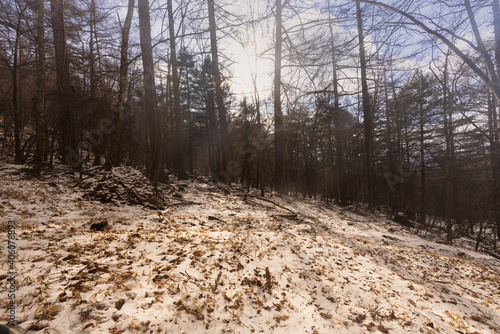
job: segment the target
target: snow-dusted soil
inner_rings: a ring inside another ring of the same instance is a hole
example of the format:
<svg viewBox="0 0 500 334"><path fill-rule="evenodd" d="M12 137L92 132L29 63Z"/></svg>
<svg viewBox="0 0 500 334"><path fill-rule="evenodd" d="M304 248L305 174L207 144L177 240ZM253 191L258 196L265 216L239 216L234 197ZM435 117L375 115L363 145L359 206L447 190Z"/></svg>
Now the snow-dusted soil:
<svg viewBox="0 0 500 334"><path fill-rule="evenodd" d="M17 321L31 333L369 333L500 333L500 260L468 250L428 241L376 214L356 214L316 200L300 200L276 196L263 199L257 195L202 182L189 182L185 185L176 184L164 198L164 210L159 211L145 205L131 205L110 200L106 203L89 199L88 190L96 185L82 183L77 176L58 172L44 175L41 179L30 179L20 166L4 165L0 167L1 254L0 259L1 301L7 308L7 220L17 222ZM102 232L90 231L91 223L108 219L111 228ZM6 312L2 312L2 322L7 322ZM131 174L122 169L123 179Z"/></svg>

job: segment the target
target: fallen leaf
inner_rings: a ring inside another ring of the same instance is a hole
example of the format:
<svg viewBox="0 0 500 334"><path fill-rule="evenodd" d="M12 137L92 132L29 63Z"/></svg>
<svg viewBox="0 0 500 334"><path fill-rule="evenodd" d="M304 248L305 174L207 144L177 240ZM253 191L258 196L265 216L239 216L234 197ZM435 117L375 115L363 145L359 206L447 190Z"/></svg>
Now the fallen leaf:
<svg viewBox="0 0 500 334"><path fill-rule="evenodd" d="M194 252L193 251L193 255L197 257L201 257L203 254L203 252L199 250L198 250Z"/></svg>
<svg viewBox="0 0 500 334"><path fill-rule="evenodd" d="M327 319L331 319L332 317L332 315L328 313L321 312L320 315L322 318Z"/></svg>
<svg viewBox="0 0 500 334"><path fill-rule="evenodd" d="M263 306L263 302L260 300L256 300L252 302L255 304L256 304L261 307Z"/></svg>

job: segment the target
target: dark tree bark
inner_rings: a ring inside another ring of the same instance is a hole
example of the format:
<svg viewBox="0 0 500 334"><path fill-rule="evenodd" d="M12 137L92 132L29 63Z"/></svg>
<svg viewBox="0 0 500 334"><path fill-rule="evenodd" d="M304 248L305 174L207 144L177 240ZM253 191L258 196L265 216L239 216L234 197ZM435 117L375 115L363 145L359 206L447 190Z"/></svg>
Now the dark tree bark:
<svg viewBox="0 0 500 334"><path fill-rule="evenodd" d="M221 77L219 67L218 52L216 30L214 0L207 0L208 6L209 25L212 61L212 73L214 78L218 111L219 118L220 132L221 161L223 169L218 171L219 177L223 176L225 183L230 184L231 182L231 173L225 170L229 168L228 164L230 160L230 150L228 134L228 127L224 102Z"/></svg>
<svg viewBox="0 0 500 334"><path fill-rule="evenodd" d="M261 196L264 197L265 195L264 172L264 144L265 146L264 138L264 134L262 128L261 116L260 105L260 101L258 91L256 85L256 79L253 83L254 87L254 91L256 111L256 119L258 135L257 134L258 141L257 170L257 177L256 175L257 183L258 188L259 186Z"/></svg>
<svg viewBox="0 0 500 334"><path fill-rule="evenodd" d="M207 124L209 155L209 161L211 169L212 174L216 175L219 170L222 170L220 159L217 159L217 142L219 141L217 133L217 127L215 113L215 98L212 90L208 88L206 98L207 117L208 116Z"/></svg>
<svg viewBox="0 0 500 334"><path fill-rule="evenodd" d="M424 110L423 92L425 83L424 82L424 76L420 77L419 93L420 97L419 102L419 108L420 144L420 158L421 186L420 207L419 222L424 225L426 221L426 186L425 153L425 134L424 129L425 125Z"/></svg>
<svg viewBox="0 0 500 334"><path fill-rule="evenodd" d="M62 156L62 163L76 167L80 166L80 159L74 132L72 103L73 99L73 88L71 82L69 67L69 55L67 49L64 18L64 0L51 0L52 25L54 38L56 65L56 84L58 91L58 98L59 118L61 133L60 153Z"/></svg>
<svg viewBox="0 0 500 334"><path fill-rule="evenodd" d="M20 111L19 104L19 85L18 81L19 77L18 73L19 71L19 44L21 36L21 13L22 12L18 11L18 15L16 27L16 37L14 43L14 47L12 75L12 82L13 88L12 95L12 99L14 118L14 126L15 162L19 164L22 163L23 157L23 153L21 147L21 133L22 127Z"/></svg>
<svg viewBox="0 0 500 334"><path fill-rule="evenodd" d="M36 93L34 110L35 108L35 122L36 130L34 162L34 170L37 175L39 175L42 167L43 159L45 155L46 135L46 130L45 100L44 96L45 90L45 73L46 69L45 60L45 43L44 12L45 14L44 0L38 0L36 3L36 13L37 17L36 24L36 48L37 52L36 73Z"/></svg>
<svg viewBox="0 0 500 334"><path fill-rule="evenodd" d="M275 148L275 187L278 192L284 191L284 179L285 157L285 138L283 116L281 101L281 77L282 41L282 0L276 0L276 23L275 27L276 31L275 42L274 87L274 112L275 120L274 118L275 126L274 140Z"/></svg>
<svg viewBox="0 0 500 334"><path fill-rule="evenodd" d="M127 76L129 64L128 59L128 52L129 36L134 9L135 0L129 0L126 18L121 29L122 40L121 41L120 57L119 80L119 88L117 98L117 102L114 111L114 130L109 154L106 160L106 170L109 170L113 167L119 165L120 159L119 155L120 149L121 135L123 116L125 109L125 98L127 91L128 78Z"/></svg>
<svg viewBox="0 0 500 334"><path fill-rule="evenodd" d="M494 210L496 214L497 235L497 239L500 239L500 149L499 144L500 144L497 140L495 145L493 146L492 159L494 183L494 190L493 188L494 196ZM494 19L493 23L494 27L495 51L495 55L496 77L500 78L500 0L493 0L492 7L493 5L493 15ZM499 103L496 104L500 107L500 94L496 94L497 100ZM500 91L500 82L497 81L498 90ZM500 115L500 108L498 113Z"/></svg>
<svg viewBox="0 0 500 334"><path fill-rule="evenodd" d="M170 39L170 61L171 65L174 103L174 109L176 129L177 155L177 163L178 177L181 181L187 179L187 176L185 164L185 130L183 116L180 101L180 81L178 67L178 63L176 51L175 31L174 24L173 15L172 0L168 0L169 35Z"/></svg>
<svg viewBox="0 0 500 334"><path fill-rule="evenodd" d="M330 40L332 63L333 77L334 113L333 117L334 127L335 148L337 168L337 175L338 179L337 194L338 200L341 205L346 205L347 203L346 193L347 183L344 163L343 142L344 141L343 134L343 127L340 106L339 100L340 96L338 89L338 81L336 49L335 45L333 29L333 25L330 0L328 1L329 12L329 20Z"/></svg>
<svg viewBox="0 0 500 334"><path fill-rule="evenodd" d="M364 34L362 24L362 15L359 2L356 2L356 8L358 31L360 62L361 75L362 95L362 99L364 122L365 150L365 159L367 180L368 192L368 203L370 209L374 209L375 205L374 169L373 152L373 119L370 104L370 98L368 90L366 69L367 65L364 44Z"/></svg>
<svg viewBox="0 0 500 334"><path fill-rule="evenodd" d="M453 206L453 197L452 170L452 139L451 135L452 131L451 125L452 120L448 110L448 63L449 53L446 54L445 63L443 71L443 78L442 82L443 90L443 113L444 131L446 144L445 161L445 220L447 237L447 241L451 244L453 240L453 226L452 222Z"/></svg>
<svg viewBox="0 0 500 334"><path fill-rule="evenodd" d="M95 55L97 42L96 27L96 13L95 0L91 0L90 7L90 38L89 42L90 70L89 68L90 76L90 96L91 120L90 122L92 129L98 128L98 124L101 116L99 109L97 92L98 80L96 73ZM94 166L98 166L101 165L102 146L102 140L96 140L98 141L91 140L92 144L92 148L94 155Z"/></svg>
<svg viewBox="0 0 500 334"><path fill-rule="evenodd" d="M148 0L138 0L138 7L140 31L140 37L142 57L143 67L143 80L145 94L144 97L144 103L149 133L149 177L155 186L158 184L162 166L162 158L160 124L159 116L157 110L155 82L153 56L151 38L150 10Z"/></svg>

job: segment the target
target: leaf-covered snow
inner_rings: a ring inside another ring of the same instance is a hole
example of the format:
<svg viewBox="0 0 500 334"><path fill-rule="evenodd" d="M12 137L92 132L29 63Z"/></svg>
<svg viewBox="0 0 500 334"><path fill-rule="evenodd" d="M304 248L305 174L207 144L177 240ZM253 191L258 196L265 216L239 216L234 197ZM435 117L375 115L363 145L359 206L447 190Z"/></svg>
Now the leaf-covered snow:
<svg viewBox="0 0 500 334"><path fill-rule="evenodd" d="M4 233L8 218L17 222L17 318L20 325L34 333L375 333L500 333L500 261L473 251L424 240L378 214L357 214L317 200L301 200L277 196L261 198L257 195L204 182L175 183L163 190L161 202L152 202L153 193L140 188L141 176L132 171L123 169L113 175L86 177L58 172L33 180L18 166L4 165L0 171L0 211ZM88 194L99 181L111 179L123 183L123 188L112 189L113 184L106 181L98 191L107 187L109 193L122 194L122 199L105 198L104 204ZM101 232L90 231L91 223L105 219L109 222L110 228ZM7 265L6 232L0 256L3 271ZM2 275L1 299L7 305L6 278ZM131 205L129 195L131 190L142 199ZM155 210L151 207L162 206L163 210Z"/></svg>

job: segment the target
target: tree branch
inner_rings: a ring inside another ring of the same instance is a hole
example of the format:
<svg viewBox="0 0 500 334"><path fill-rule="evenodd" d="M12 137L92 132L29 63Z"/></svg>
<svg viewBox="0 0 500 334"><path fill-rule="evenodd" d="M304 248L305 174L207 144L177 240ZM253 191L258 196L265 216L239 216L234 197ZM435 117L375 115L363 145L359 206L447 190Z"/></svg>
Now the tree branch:
<svg viewBox="0 0 500 334"><path fill-rule="evenodd" d="M401 15L405 17L411 21L417 26L427 33L438 38L440 40L447 46L471 68L483 81L488 87L490 87L498 99L500 100L500 86L498 81L491 78L482 70L474 63L474 61L465 54L451 41L445 36L440 33L436 30L432 29L423 22L418 19L414 16L397 8L393 6L376 1L368 0L352 0L355 2L365 3L373 5L390 10Z"/></svg>

